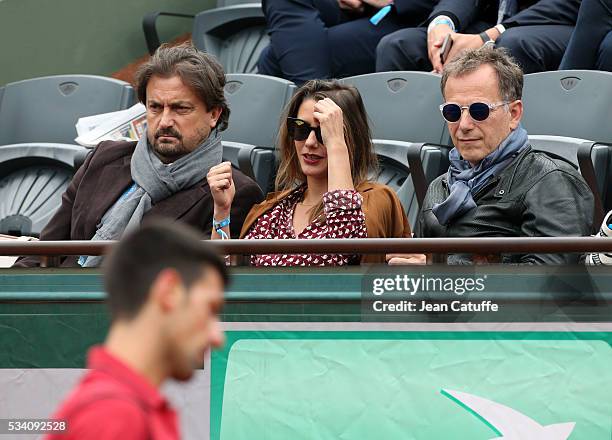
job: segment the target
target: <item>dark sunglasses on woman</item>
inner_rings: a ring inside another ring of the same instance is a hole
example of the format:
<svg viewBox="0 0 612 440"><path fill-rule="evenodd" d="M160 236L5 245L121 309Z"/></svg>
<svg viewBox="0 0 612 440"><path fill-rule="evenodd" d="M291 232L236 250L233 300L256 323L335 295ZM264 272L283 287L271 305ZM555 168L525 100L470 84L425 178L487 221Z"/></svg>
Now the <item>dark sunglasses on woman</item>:
<svg viewBox="0 0 612 440"><path fill-rule="evenodd" d="M290 138L296 141L305 141L309 136L311 131L314 131L317 141L321 144L323 144L323 140L320 127L314 127L310 126L307 122L298 118L288 117L287 120L287 127Z"/></svg>
<svg viewBox="0 0 612 440"><path fill-rule="evenodd" d="M461 106L455 103L447 103L440 106L440 110L443 117L448 123L455 123L460 120L464 109L468 109L470 117L475 121L480 122L484 121L489 117L491 112L500 107L508 104L508 102L502 102L498 104L489 104L481 102L476 102L466 106Z"/></svg>

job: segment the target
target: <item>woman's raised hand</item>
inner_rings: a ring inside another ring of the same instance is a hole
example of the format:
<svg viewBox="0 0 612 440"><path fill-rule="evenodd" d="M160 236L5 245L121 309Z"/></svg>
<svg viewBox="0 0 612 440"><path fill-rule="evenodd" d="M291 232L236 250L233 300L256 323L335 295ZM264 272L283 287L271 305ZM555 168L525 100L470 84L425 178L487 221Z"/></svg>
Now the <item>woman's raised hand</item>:
<svg viewBox="0 0 612 440"><path fill-rule="evenodd" d="M327 151L328 181L328 191L343 189L351 190L354 189L352 177L350 158L344 134L344 118L342 109L330 98L326 98L316 102L314 108L313 116L319 123L324 145Z"/></svg>
<svg viewBox="0 0 612 440"><path fill-rule="evenodd" d="M342 109L330 98L325 98L315 103L313 116L319 123L324 145L328 150L338 148L347 149L344 134L344 121Z"/></svg>

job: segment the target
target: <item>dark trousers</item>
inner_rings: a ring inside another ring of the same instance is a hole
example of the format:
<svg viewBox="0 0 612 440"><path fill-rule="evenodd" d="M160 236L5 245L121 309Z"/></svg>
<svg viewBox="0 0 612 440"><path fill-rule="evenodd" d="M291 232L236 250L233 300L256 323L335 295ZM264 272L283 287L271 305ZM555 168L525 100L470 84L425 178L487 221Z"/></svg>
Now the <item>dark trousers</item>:
<svg viewBox="0 0 612 440"><path fill-rule="evenodd" d="M368 21L374 11L368 11L360 16L352 15L339 8L337 0L263 0L263 8L267 22L271 43L262 53L258 62L258 73L286 78L299 85L310 79L340 78L360 74L374 72L376 47L382 37L401 28L401 24L394 13L387 16L376 27Z"/></svg>
<svg viewBox="0 0 612 440"><path fill-rule="evenodd" d="M496 40L496 46L506 48L518 62L526 73L530 73L557 69L572 33L573 27L560 25L541 25L517 27L508 29ZM376 71L410 70L431 71L432 67L428 57L426 28L408 28L393 33L383 38L377 46ZM479 33L488 28L493 27L493 23L477 22L465 30L467 34Z"/></svg>
<svg viewBox="0 0 612 440"><path fill-rule="evenodd" d="M577 23L559 68L564 70L571 69L592 69L612 71L612 0L583 0L580 7Z"/></svg>

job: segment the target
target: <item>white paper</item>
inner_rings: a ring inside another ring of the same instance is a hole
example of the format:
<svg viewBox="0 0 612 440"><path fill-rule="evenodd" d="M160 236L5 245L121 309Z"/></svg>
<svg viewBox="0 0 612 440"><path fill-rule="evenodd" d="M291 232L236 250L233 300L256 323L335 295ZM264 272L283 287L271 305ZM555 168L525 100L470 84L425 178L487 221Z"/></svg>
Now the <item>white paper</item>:
<svg viewBox="0 0 612 440"><path fill-rule="evenodd" d="M75 140L77 143L86 147L94 147L100 142L106 140L138 140L146 129L146 109L143 104L139 103L127 109L115 112L85 117L81 118L77 121L76 128L78 136Z"/></svg>

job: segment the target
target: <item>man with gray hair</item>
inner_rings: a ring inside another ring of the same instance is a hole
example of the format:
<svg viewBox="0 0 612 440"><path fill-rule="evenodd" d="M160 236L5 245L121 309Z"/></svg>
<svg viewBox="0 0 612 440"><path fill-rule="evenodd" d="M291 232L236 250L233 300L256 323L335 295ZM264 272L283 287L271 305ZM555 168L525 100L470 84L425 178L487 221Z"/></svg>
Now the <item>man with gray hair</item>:
<svg viewBox="0 0 612 440"><path fill-rule="evenodd" d="M213 201L206 177L209 169L222 162L222 147L220 133L228 126L229 110L224 95L225 75L223 69L213 56L201 52L189 45L171 47L163 45L140 69L136 79L139 100L146 106L147 131L138 142L106 141L99 144L87 158L62 196L62 205L41 233L41 240L119 240L126 230L133 229L149 218L163 217L184 222L202 231L209 237L213 222ZM216 219L230 225L233 235L238 235L247 214L252 206L262 200L263 196L257 184L238 170L234 170L237 203L232 204L231 219ZM95 267L101 263L100 257L83 256L62 258L61 266ZM26 257L17 261L16 266L35 266L39 264L38 258Z"/></svg>
<svg viewBox="0 0 612 440"><path fill-rule="evenodd" d="M440 87L446 103L441 106L442 117L446 120L454 146L449 155L450 165L448 171L430 184L421 211L416 233L420 237L545 237L588 236L592 228L593 196L588 186L573 165L558 157L534 150L530 145L527 132L520 123L523 112L522 94L523 71L503 50L484 48L465 52L445 66ZM562 264L577 263L580 256L571 254L530 254L502 255L501 263ZM448 264L467 264L484 260L489 261L486 257L455 254L448 256Z"/></svg>

